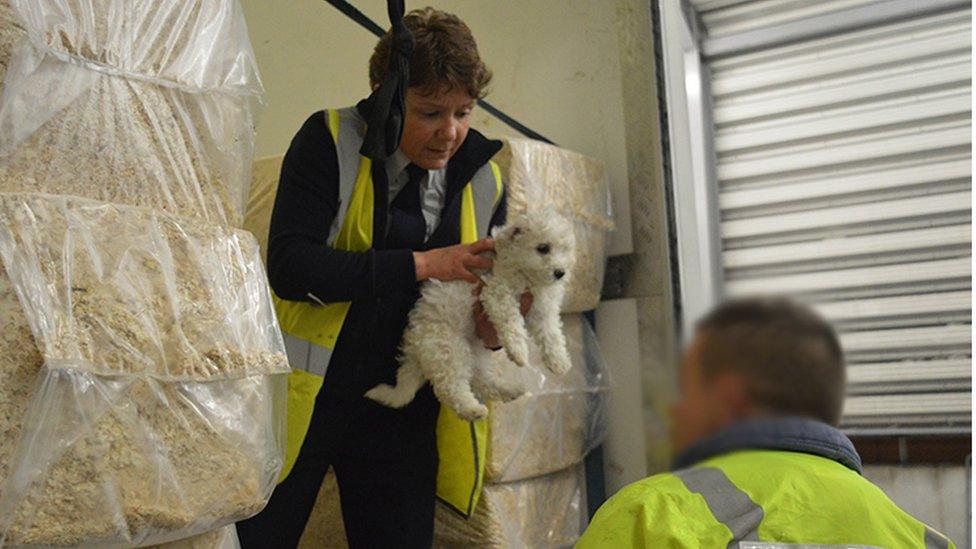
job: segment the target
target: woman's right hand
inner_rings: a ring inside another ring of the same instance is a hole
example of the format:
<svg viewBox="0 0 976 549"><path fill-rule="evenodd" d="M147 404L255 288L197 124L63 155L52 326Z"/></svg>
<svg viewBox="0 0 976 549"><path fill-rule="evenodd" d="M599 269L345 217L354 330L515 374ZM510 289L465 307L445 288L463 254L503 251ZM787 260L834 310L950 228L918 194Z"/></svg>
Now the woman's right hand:
<svg viewBox="0 0 976 549"><path fill-rule="evenodd" d="M488 270L492 268L493 262L489 259L476 255L484 252L493 250L493 242L489 237L471 244L462 244L420 252L413 252L417 282L433 278L442 281L462 280L475 284L480 281L479 277L472 273L469 269L477 269Z"/></svg>

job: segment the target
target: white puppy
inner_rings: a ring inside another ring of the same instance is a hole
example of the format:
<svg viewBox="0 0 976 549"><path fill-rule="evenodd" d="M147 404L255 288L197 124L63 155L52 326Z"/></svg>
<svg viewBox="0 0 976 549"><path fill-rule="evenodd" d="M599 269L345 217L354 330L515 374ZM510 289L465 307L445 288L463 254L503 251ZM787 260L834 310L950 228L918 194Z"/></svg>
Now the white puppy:
<svg viewBox="0 0 976 549"><path fill-rule="evenodd" d="M417 391L429 380L438 399L467 420L483 419L488 413L487 400L512 400L525 392L517 373L506 368L501 353L488 353L475 335L473 308L477 298L471 284L461 281L444 282L432 280L424 284L421 297L409 315L409 324L403 336L396 386L382 384L368 391L365 396L390 407L402 407L412 401ZM483 276L485 284L481 292L481 302L508 356L521 367L528 364L530 334L539 347L544 365L553 373L562 374L571 367L559 313L568 274L573 266L575 255L575 241L570 223L550 210L516 217L492 232L495 250L493 271ZM533 306L524 319L520 311L520 296L527 291L533 295Z"/></svg>

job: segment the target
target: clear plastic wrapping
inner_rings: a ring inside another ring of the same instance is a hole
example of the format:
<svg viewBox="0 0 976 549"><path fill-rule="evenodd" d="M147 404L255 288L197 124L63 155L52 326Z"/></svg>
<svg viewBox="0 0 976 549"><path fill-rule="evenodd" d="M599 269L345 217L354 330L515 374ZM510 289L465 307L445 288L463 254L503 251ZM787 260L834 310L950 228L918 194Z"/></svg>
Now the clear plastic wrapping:
<svg viewBox="0 0 976 549"><path fill-rule="evenodd" d="M19 21L10 4L9 0L0 0L0 86L1 88L4 77L13 49L25 33L23 27Z"/></svg>
<svg viewBox="0 0 976 549"><path fill-rule="evenodd" d="M479 504L471 518L466 519L438 502L435 517L435 548L497 547L502 548L554 548L571 547L585 529L587 518L584 469L581 464L553 474L511 483L485 485Z"/></svg>
<svg viewBox="0 0 976 549"><path fill-rule="evenodd" d="M545 373L542 367L513 369L513 373L523 377L528 393L513 401L506 403L492 402L489 417L489 438L486 461L486 479L490 482L509 482L546 474L567 468L583 461L587 453L603 441L607 430L606 404L610 387L610 374L597 346L595 335L588 323L580 314L562 316L565 335L573 366L565 375L557 376ZM531 362L536 365L539 361L537 349L532 347Z"/></svg>
<svg viewBox="0 0 976 549"><path fill-rule="evenodd" d="M10 457L6 478L0 478L0 545L104 545L131 546L177 540L206 532L254 514L267 502L281 466L287 363L256 244L251 234L155 211L62 196L3 193L0 197L0 256L44 360L22 421L21 436ZM37 362L25 355L23 363L9 364L13 372L32 370ZM26 338L16 319L3 332ZM9 291L0 286L0 306L11 307Z"/></svg>
<svg viewBox="0 0 976 549"><path fill-rule="evenodd" d="M181 540L158 545L151 547L154 549L240 549L240 542L234 525L230 525L216 530Z"/></svg>
<svg viewBox="0 0 976 549"><path fill-rule="evenodd" d="M168 380L191 380L273 373L287 370L282 344L254 237L249 233L149 210L56 195L0 194L0 252L48 365L69 362L71 367L106 374L141 373Z"/></svg>
<svg viewBox="0 0 976 549"><path fill-rule="evenodd" d="M26 27L30 43L18 48L10 62L0 101L0 191L69 194L109 202L155 208L233 226L241 225L249 180L255 118L263 94L240 6L235 0L91 0L84 2L36 2L29 0L9 0Z"/></svg>
<svg viewBox="0 0 976 549"><path fill-rule="evenodd" d="M32 334L26 317L5 270L0 270L0 491L2 493L3 481L8 476L11 460L21 433L23 415L30 401L43 361ZM4 266L0 260L0 269Z"/></svg>
<svg viewBox="0 0 976 549"><path fill-rule="evenodd" d="M540 204L550 205L573 222L576 241L576 264L570 275L562 308L563 313L580 312L595 309L599 302L605 270L609 235L614 226L607 174L599 161L540 141L517 138L505 138L503 148L494 158L502 170L507 185L508 199L507 203L510 214L525 212Z"/></svg>

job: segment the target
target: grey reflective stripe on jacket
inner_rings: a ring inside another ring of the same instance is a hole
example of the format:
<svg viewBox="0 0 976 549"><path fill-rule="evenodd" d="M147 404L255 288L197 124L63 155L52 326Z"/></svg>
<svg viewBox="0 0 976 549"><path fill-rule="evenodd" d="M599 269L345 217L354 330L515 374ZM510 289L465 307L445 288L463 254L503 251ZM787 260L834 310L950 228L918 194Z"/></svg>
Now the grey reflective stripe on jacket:
<svg viewBox="0 0 976 549"><path fill-rule="evenodd" d="M292 368L324 377L332 354L332 350L295 337L285 332L282 332L287 356L289 363Z"/></svg>
<svg viewBox="0 0 976 549"><path fill-rule="evenodd" d="M700 494L704 499L711 512L718 522L722 523L732 532L733 540L728 545L729 549L738 547L738 542L745 540L758 540L758 528L764 517L763 509L753 501L748 495L733 484L722 470L711 467L702 467L678 471L674 473L685 485L690 492Z"/></svg>
<svg viewBox="0 0 976 549"><path fill-rule="evenodd" d="M330 228L328 239L330 243L334 240L342 225L359 172L360 166L364 159L359 152L366 129L365 121L359 114L355 107L351 107L337 110L339 117L338 138L335 143L339 172L339 187L337 209L337 214ZM329 125L329 111L325 110L327 128Z"/></svg>
<svg viewBox="0 0 976 549"><path fill-rule="evenodd" d="M740 541L737 547L740 549L884 549L875 545L852 545L848 544L840 545L827 545L804 543L780 543L765 541Z"/></svg>
<svg viewBox="0 0 976 549"><path fill-rule="evenodd" d="M948 549L950 546L950 540L938 532L926 526L925 537L924 535L925 547L927 549Z"/></svg>
<svg viewBox="0 0 976 549"><path fill-rule="evenodd" d="M477 230L479 237L483 238L488 236L489 226L499 199L501 195L501 183L496 177L489 161L476 172L471 181L475 209Z"/></svg>

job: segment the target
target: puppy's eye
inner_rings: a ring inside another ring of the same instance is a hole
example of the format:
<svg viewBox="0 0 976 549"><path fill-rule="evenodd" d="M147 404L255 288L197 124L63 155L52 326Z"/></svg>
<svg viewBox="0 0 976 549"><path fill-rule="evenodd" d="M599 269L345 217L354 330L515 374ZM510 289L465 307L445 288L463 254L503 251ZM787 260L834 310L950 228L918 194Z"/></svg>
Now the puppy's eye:
<svg viewBox="0 0 976 549"><path fill-rule="evenodd" d="M548 244L541 244L536 248L539 253L544 255L549 253L550 251L550 245Z"/></svg>

